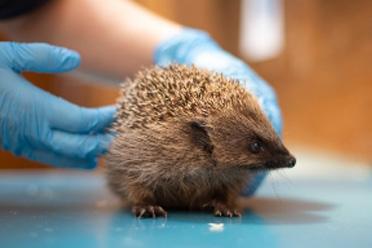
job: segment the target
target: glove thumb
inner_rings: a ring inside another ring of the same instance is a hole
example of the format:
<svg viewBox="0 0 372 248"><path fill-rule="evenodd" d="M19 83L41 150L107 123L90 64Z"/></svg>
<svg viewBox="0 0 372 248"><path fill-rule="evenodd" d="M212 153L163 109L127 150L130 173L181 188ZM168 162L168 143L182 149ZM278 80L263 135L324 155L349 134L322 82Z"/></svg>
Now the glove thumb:
<svg viewBox="0 0 372 248"><path fill-rule="evenodd" d="M48 73L63 72L72 70L79 66L80 62L80 57L77 52L64 48L50 45L43 43L25 43L5 42L0 44L0 49L5 52L5 56L1 59L12 69L17 72L27 71Z"/></svg>

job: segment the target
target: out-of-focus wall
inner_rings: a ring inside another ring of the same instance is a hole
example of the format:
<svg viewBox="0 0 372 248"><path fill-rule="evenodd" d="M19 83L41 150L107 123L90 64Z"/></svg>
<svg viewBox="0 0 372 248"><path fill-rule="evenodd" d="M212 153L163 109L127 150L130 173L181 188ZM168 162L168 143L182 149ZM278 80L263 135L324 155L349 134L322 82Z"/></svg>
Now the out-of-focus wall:
<svg viewBox="0 0 372 248"><path fill-rule="evenodd" d="M285 124L285 137L291 142L308 145L318 148L330 149L348 155L371 161L372 157L372 72L371 68L372 62L372 1L364 0L348 1L344 0L336 1L309 0L305 1L287 0L285 8L286 14L286 47L281 56L274 60L254 66L266 78L274 84L279 94L284 115Z"/></svg>
<svg viewBox="0 0 372 248"><path fill-rule="evenodd" d="M279 97L285 124L284 135L287 142L292 145L305 145L323 149L327 149L364 159L372 159L372 72L370 68L372 64L372 1L366 0L347 1L343 0L326 1L318 0L284 0L285 8L285 48L279 56L269 61L258 63L247 62L275 87ZM189 26L205 29L226 49L239 56L238 48L240 4L240 0L138 0L138 2L164 16ZM46 76L31 75L31 80L46 89L71 101L86 106L96 106L112 103L117 95L117 89L84 84L76 79ZM25 161L4 153L0 153L0 168L40 167L39 164Z"/></svg>

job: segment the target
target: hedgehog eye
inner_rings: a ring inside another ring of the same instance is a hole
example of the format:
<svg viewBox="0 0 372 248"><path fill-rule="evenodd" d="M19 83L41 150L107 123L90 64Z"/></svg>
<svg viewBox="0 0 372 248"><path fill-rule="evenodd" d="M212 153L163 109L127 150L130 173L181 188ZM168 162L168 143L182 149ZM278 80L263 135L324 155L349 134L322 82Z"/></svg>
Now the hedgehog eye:
<svg viewBox="0 0 372 248"><path fill-rule="evenodd" d="M264 148L263 147L262 143L258 141L255 141L249 144L249 148L250 152L254 153L255 154L259 153L259 152L263 151Z"/></svg>

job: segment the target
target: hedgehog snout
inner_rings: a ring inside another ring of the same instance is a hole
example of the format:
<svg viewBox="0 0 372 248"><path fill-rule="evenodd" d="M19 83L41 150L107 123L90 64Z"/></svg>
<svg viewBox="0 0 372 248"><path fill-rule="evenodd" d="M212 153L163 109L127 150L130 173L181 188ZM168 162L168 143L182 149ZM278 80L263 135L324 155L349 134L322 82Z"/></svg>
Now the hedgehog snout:
<svg viewBox="0 0 372 248"><path fill-rule="evenodd" d="M264 165L265 168L270 169L288 168L292 168L295 166L296 162L296 158L293 156L289 154L289 155L278 157L280 158L274 158L266 162Z"/></svg>

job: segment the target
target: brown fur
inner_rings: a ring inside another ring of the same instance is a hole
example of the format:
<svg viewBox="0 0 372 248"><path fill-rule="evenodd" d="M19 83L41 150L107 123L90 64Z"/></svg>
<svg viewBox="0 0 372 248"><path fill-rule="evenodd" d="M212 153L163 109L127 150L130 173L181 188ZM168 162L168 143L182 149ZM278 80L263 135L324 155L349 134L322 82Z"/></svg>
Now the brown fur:
<svg viewBox="0 0 372 248"><path fill-rule="evenodd" d="M267 162L277 165L287 159L289 154L275 133L271 125L262 112L254 97L236 82L221 75L192 67L176 65L165 68L155 67L141 71L134 78L123 83L121 95L118 101L118 113L114 129L116 137L107 157L107 177L112 190L124 200L135 206L154 206L192 208L199 208L206 204L229 215L216 205L222 204L227 210L234 209L236 197L254 173L253 169L266 169ZM250 152L248 146L257 139L265 143L265 150L257 154Z"/></svg>

